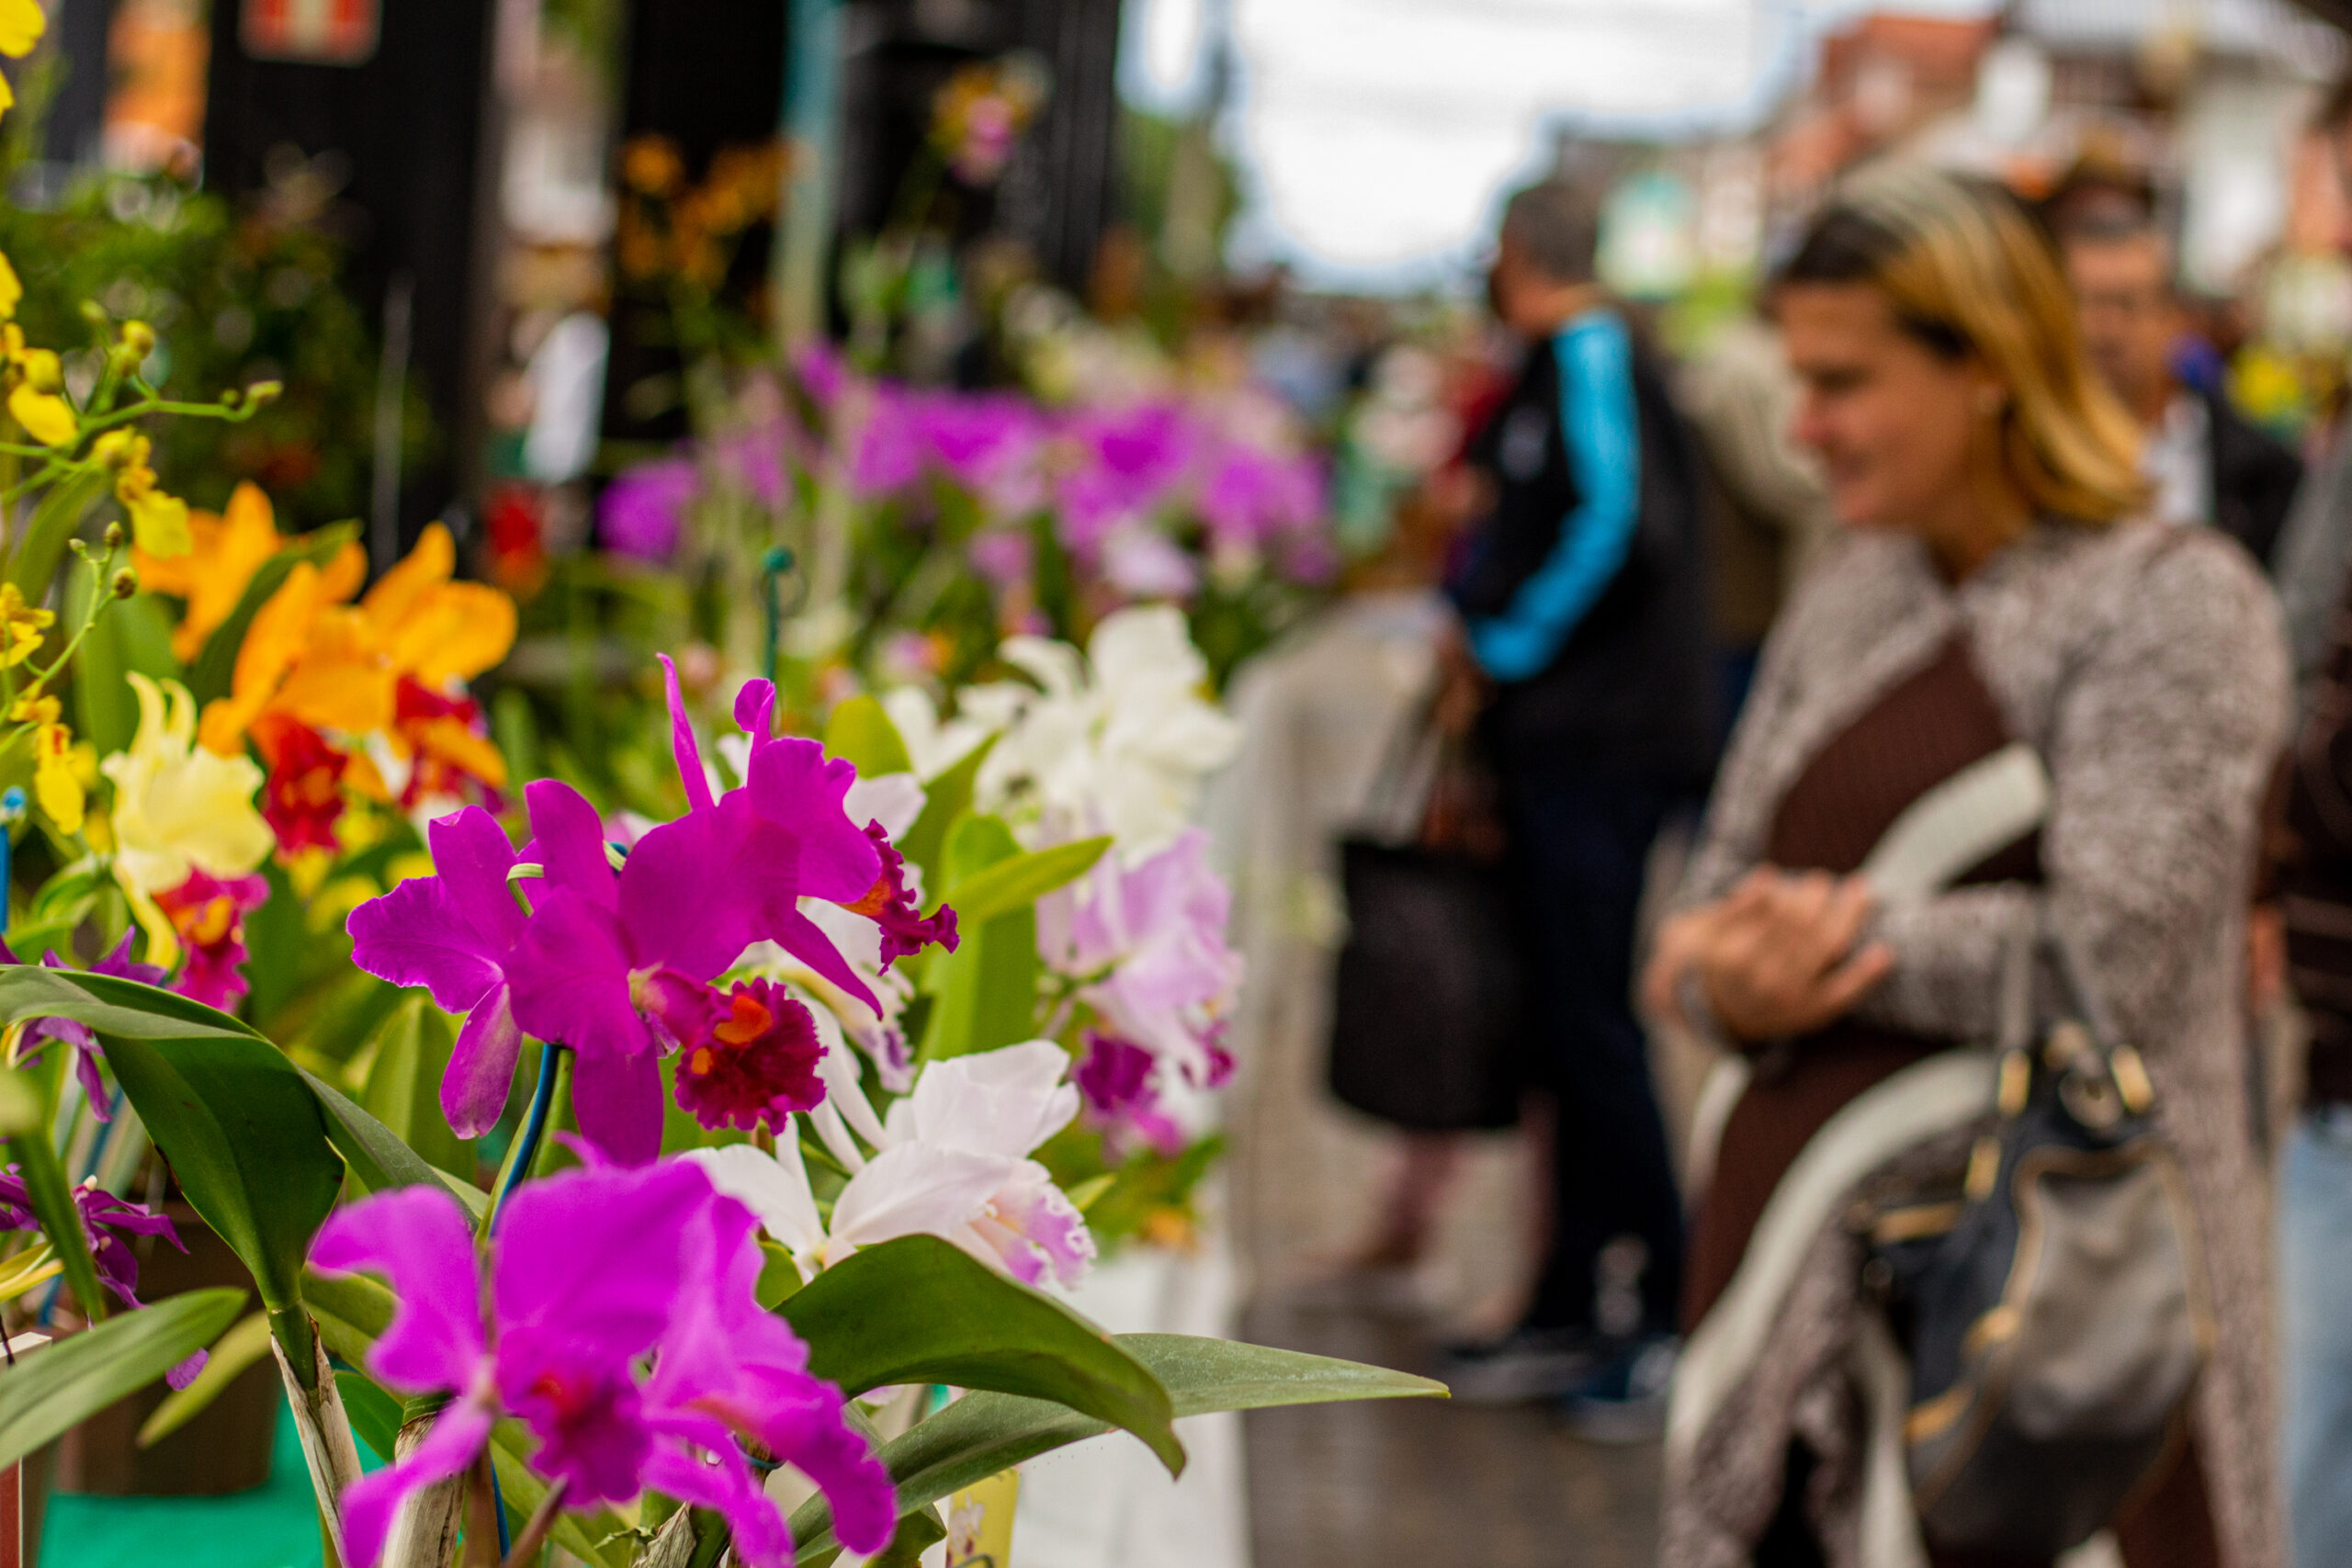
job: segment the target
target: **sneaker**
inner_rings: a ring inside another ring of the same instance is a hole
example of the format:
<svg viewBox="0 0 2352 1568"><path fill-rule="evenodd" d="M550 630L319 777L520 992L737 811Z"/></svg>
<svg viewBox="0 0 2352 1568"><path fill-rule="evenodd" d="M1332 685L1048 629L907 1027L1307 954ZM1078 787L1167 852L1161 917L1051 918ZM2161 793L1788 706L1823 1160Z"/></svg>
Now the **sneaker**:
<svg viewBox="0 0 2352 1568"><path fill-rule="evenodd" d="M1652 1335L1619 1341L1596 1357L1587 1378L1577 1387L1564 1392L1558 1410L1563 1426L1573 1435L1593 1443L1628 1445L1657 1440L1664 1433L1669 1389L1679 1344L1672 1336Z"/></svg>
<svg viewBox="0 0 2352 1568"><path fill-rule="evenodd" d="M1595 1337L1589 1329L1519 1329L1488 1340L1451 1344L1441 1348L1433 1376L1447 1383L1454 1399L1472 1404L1506 1404L1561 1396L1583 1385L1596 1372Z"/></svg>

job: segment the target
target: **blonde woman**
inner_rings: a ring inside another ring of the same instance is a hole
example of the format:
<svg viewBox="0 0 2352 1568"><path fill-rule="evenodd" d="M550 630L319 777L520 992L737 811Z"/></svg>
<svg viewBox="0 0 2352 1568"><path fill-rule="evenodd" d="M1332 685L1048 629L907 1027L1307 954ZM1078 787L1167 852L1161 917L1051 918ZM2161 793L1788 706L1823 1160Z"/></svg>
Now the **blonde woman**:
<svg viewBox="0 0 2352 1568"><path fill-rule="evenodd" d="M1712 802L1696 858L1644 980L1650 1007L1713 1025L1755 1068L1723 1128L1692 1236L1684 1317L1697 1350L1781 1177L1832 1113L1895 1072L1933 1054L1991 1037L2004 943L2043 908L2081 937L2121 1030L2143 1053L2199 1213L2220 1335L2186 1444L2113 1527L2129 1568L2277 1568L2281 1560L2262 1202L2236 999L2259 795L2282 738L2288 691L2276 607L2252 563L2224 536L2132 520L2143 501L2133 426L2086 367L2066 288L2042 233L2000 189L1914 168L1871 175L1817 218L1776 285L1774 306L1804 393L1793 434L1823 457L1840 528L1774 633ZM1672 1568L1889 1567L1883 1517L1866 1518L1864 1393L1853 1369L1864 1317L1860 1243L1845 1231L1843 1202L1814 1231L1748 1355L1708 1366L1704 1399L1679 1405L1669 1454L1664 1561ZM1903 809L1951 774L2020 740L2040 753L2052 785L2042 823L1926 898L1878 907L1856 870ZM1992 1568L1926 1541L1932 1568Z"/></svg>

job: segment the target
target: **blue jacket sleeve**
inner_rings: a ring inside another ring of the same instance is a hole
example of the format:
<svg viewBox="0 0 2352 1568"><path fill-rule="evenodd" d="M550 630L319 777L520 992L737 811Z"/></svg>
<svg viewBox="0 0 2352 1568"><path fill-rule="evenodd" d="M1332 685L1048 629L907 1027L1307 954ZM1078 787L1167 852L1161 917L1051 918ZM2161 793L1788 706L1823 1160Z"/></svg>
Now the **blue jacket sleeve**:
<svg viewBox="0 0 2352 1568"><path fill-rule="evenodd" d="M1572 321L1553 341L1561 379L1561 412L1568 460L1581 502L1563 521L1558 541L1541 566L1518 589L1501 615L1472 620L1468 627L1470 648L1486 673L1500 681L1527 680L1544 669L1625 564L1638 517L1640 449L1629 340L1623 324L1608 310L1592 310Z"/></svg>

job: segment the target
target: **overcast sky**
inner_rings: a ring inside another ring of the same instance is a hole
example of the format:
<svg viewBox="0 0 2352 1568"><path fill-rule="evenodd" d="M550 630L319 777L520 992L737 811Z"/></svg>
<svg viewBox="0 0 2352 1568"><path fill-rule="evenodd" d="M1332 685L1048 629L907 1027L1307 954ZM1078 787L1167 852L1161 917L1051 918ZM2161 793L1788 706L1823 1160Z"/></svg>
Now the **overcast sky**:
<svg viewBox="0 0 2352 1568"><path fill-rule="evenodd" d="M1667 131L1747 123L1806 72L1815 37L1863 0L1128 0L1125 90L1143 106L1180 110L1200 99L1202 39L1226 10L1239 51L1235 96L1223 129L1244 175L1247 202L1234 238L1238 260L1285 259L1317 283L1406 288L1459 271L1476 253L1498 192L1541 167L1559 125ZM1869 8L1981 16L1989 0L1900 0Z"/></svg>

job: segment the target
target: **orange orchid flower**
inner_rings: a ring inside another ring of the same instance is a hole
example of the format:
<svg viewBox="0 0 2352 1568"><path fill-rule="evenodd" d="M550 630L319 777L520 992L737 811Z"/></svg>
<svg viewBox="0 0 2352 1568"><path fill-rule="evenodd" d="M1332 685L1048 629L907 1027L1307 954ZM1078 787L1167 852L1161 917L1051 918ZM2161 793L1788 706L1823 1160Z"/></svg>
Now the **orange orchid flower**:
<svg viewBox="0 0 2352 1568"><path fill-rule="evenodd" d="M187 520L193 547L187 554L160 558L134 548L133 562L142 587L179 597L187 602L186 613L173 637L174 651L183 663L193 663L211 634L228 620L259 569L290 541L276 530L272 504L259 488L249 481L238 484L222 513L192 510ZM329 570L350 576L342 598L357 590L365 558L355 547L338 556Z"/></svg>

